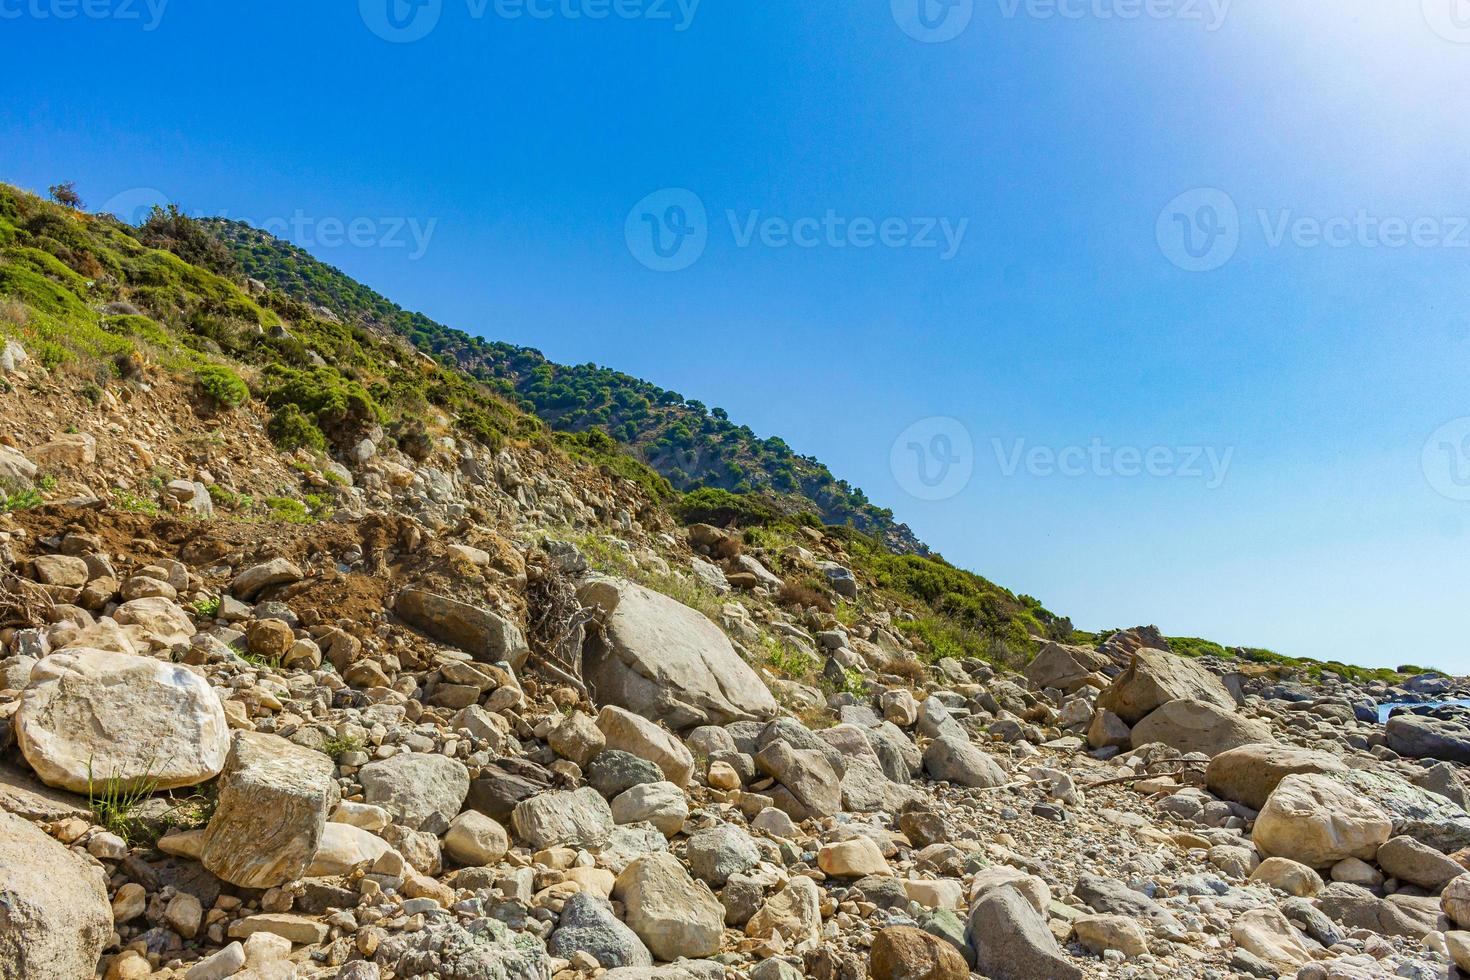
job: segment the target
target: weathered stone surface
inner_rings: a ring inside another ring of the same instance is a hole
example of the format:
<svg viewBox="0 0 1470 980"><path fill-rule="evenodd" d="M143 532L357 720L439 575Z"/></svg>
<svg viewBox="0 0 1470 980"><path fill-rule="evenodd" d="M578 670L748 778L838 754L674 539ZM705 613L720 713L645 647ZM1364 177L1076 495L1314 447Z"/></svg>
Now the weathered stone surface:
<svg viewBox="0 0 1470 980"><path fill-rule="evenodd" d="M1087 647L1066 645L1049 641L1023 671L1028 680L1039 689L1052 688L1070 692L1078 688L1084 680L1110 667L1110 660Z"/></svg>
<svg viewBox="0 0 1470 980"><path fill-rule="evenodd" d="M823 845L818 851L818 863L822 871L831 877L844 878L861 878L870 875L887 875L893 873L876 843L866 836L860 836L849 840Z"/></svg>
<svg viewBox="0 0 1470 980"><path fill-rule="evenodd" d="M149 658L85 649L72 649L47 657L34 667L14 719L16 739L26 760L47 785L85 794L90 785L116 779L123 787L168 789L197 785L221 772L229 746L229 733L222 704L207 680L187 668Z"/></svg>
<svg viewBox="0 0 1470 980"><path fill-rule="evenodd" d="M1320 875L1313 869L1296 861L1281 857L1270 857L1262 861L1250 875L1250 880L1265 883L1295 897L1312 897L1322 890L1324 883Z"/></svg>
<svg viewBox="0 0 1470 980"><path fill-rule="evenodd" d="M399 617L442 642L458 647L483 663L509 662L514 669L520 670L529 654L529 647L519 627L494 611L418 589L409 588L398 592L393 610Z"/></svg>
<svg viewBox="0 0 1470 980"><path fill-rule="evenodd" d="M552 955L569 959L580 950L589 953L603 968L634 967L652 967L653 956L634 931L617 919L606 901L582 891L569 898L548 943L548 950Z"/></svg>
<svg viewBox="0 0 1470 980"><path fill-rule="evenodd" d="M99 865L78 856L27 821L0 810L0 976L22 980L93 978L104 946L109 942L113 928L113 913L108 900L105 874Z"/></svg>
<svg viewBox="0 0 1470 980"><path fill-rule="evenodd" d="M724 908L705 884L691 878L673 854L655 853L635 860L619 875L614 888L614 896L626 906L625 921L658 959L668 961L684 956L698 958L712 955L719 951L724 927Z"/></svg>
<svg viewBox="0 0 1470 980"><path fill-rule="evenodd" d="M560 791L544 793L522 801L515 807L511 822L516 835L536 850L555 845L586 847L600 844L608 838L614 826L613 815L606 800L595 789L584 787L574 791Z"/></svg>
<svg viewBox="0 0 1470 980"><path fill-rule="evenodd" d="M871 975L874 980L967 980L969 973L965 960L952 945L919 929L901 926L894 926L879 931L874 938L871 950Z"/></svg>
<svg viewBox="0 0 1470 980"><path fill-rule="evenodd" d="M368 830L347 824L328 822L323 829L318 847L302 877L314 877L344 875L361 865L371 868L377 865L380 859L392 849L389 843Z"/></svg>
<svg viewBox="0 0 1470 980"><path fill-rule="evenodd" d="M273 735L237 730L218 785L218 806L205 831L200 860L204 867L223 880L247 888L270 888L298 878L308 869L321 843L325 822L341 796L335 783L335 767L329 757Z"/></svg>
<svg viewBox="0 0 1470 980"><path fill-rule="evenodd" d="M1341 772L1347 769L1340 760L1327 754L1268 741L1231 748L1213 757L1207 769L1206 778L1208 788L1221 798L1238 802L1259 811L1282 779L1291 774Z"/></svg>
<svg viewBox="0 0 1470 980"><path fill-rule="evenodd" d="M1368 770L1351 768L1334 776L1356 795L1373 801L1392 820L1394 836L1407 835L1446 853L1470 846L1470 816L1454 801L1413 784L1393 773L1380 769Z"/></svg>
<svg viewBox="0 0 1470 980"><path fill-rule="evenodd" d="M1082 974L1061 952L1042 915L1016 889L998 888L989 892L977 902L972 910L967 929L970 942L975 951L978 971L994 980L1034 980L1043 976L1054 980L1081 980Z"/></svg>
<svg viewBox="0 0 1470 980"><path fill-rule="evenodd" d="M776 779L780 786L771 794L777 806L798 821L837 813L841 807L841 785L838 777L822 751L796 749L788 741L776 740L766 745L755 757L757 768Z"/></svg>
<svg viewBox="0 0 1470 980"><path fill-rule="evenodd" d="M1464 765L1470 763L1470 727L1459 721L1402 713L1390 718L1384 728L1389 747L1400 754L1414 758L1432 758Z"/></svg>
<svg viewBox="0 0 1470 980"><path fill-rule="evenodd" d="M1180 700L1206 702L1228 710L1234 710L1235 703L1219 679L1199 664L1163 651L1144 648L1135 652L1128 667L1099 695L1096 708L1111 711L1130 725L1135 724L1166 702Z"/></svg>
<svg viewBox="0 0 1470 980"><path fill-rule="evenodd" d="M358 774L366 802L381 805L408 828L442 834L462 808L469 791L469 772L461 762L438 754L405 753L364 766Z"/></svg>
<svg viewBox="0 0 1470 980"><path fill-rule="evenodd" d="M605 737L607 749L623 751L653 763L658 766L668 780L681 787L687 787L693 777L694 761L692 753L674 735L647 719L615 705L608 705L599 712L596 725Z"/></svg>
<svg viewBox="0 0 1470 980"><path fill-rule="evenodd" d="M1231 937L1238 946L1269 964L1280 973L1292 974L1299 968L1313 959L1310 949L1280 911L1273 908L1259 908L1247 911L1240 915L1231 926Z"/></svg>
<svg viewBox="0 0 1470 980"><path fill-rule="evenodd" d="M797 876L790 879L784 888L768 898L745 924L746 936L768 939L779 932L782 937L799 947L811 945L819 941L821 924L821 893L813 881L803 876Z"/></svg>
<svg viewBox="0 0 1470 980"><path fill-rule="evenodd" d="M678 833L689 815L689 809L683 790L671 782L662 781L637 785L611 800L611 808L614 820L619 825L644 822L651 823L667 837L672 837Z"/></svg>
<svg viewBox="0 0 1470 980"><path fill-rule="evenodd" d="M504 857L509 847L509 840L506 830L492 818L473 810L468 810L453 818L443 841L444 849L452 859L463 865L480 866L495 864Z"/></svg>
<svg viewBox="0 0 1470 980"><path fill-rule="evenodd" d="M994 760L965 736L951 733L942 735L931 742L924 752L924 768L933 779L973 788L989 788L1004 784L1007 779L1006 774Z"/></svg>
<svg viewBox="0 0 1470 980"><path fill-rule="evenodd" d="M623 579L597 579L583 586L579 594L583 604L600 607L606 615L604 630L590 634L584 652L583 671L599 703L616 705L679 730L699 725L772 718L778 706L756 673L740 658L721 629L698 612L670 598Z"/></svg>
<svg viewBox="0 0 1470 980"><path fill-rule="evenodd" d="M1147 939L1143 929L1136 920L1127 916L1112 914L1082 916L1073 921L1073 932L1075 940L1086 948L1100 955L1110 949L1119 951L1128 957L1140 956L1148 952Z"/></svg>
<svg viewBox="0 0 1470 980"><path fill-rule="evenodd" d="M1326 868L1347 857L1371 859L1392 833L1392 823L1382 809L1327 775L1307 773L1287 776L1278 785L1259 814L1252 835L1253 842L1264 856L1286 857L1314 868Z"/></svg>
<svg viewBox="0 0 1470 980"><path fill-rule="evenodd" d="M1176 700L1164 703L1141 720L1132 728L1131 739L1135 747L1155 742L1162 743L1185 753L1199 752L1212 757L1228 750L1270 739L1271 729L1265 722L1247 718L1237 712L1233 705L1227 708L1207 702L1192 700Z"/></svg>
<svg viewBox="0 0 1470 980"><path fill-rule="evenodd" d="M264 590L273 586L294 583L301 580L303 576L301 569L285 558L278 557L245 570L235 577L231 584L231 591L237 598L248 601L255 599Z"/></svg>
<svg viewBox="0 0 1470 980"><path fill-rule="evenodd" d="M1452 880L1465 872L1464 868L1445 854L1408 836L1396 836L1385 843L1377 850L1376 861L1385 874L1436 893Z"/></svg>

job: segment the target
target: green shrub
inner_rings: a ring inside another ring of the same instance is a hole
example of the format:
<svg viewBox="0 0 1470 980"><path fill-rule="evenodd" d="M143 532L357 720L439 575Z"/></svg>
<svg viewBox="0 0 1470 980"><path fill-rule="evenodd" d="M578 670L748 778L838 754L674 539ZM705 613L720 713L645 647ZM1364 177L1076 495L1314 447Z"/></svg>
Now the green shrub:
<svg viewBox="0 0 1470 980"><path fill-rule="evenodd" d="M779 515L768 499L752 494L736 494L719 488L705 487L686 493L674 507L675 515L687 524L705 523L723 527L733 526L740 527L764 526L772 523Z"/></svg>
<svg viewBox="0 0 1470 980"><path fill-rule="evenodd" d="M207 365L196 372L196 381L206 396L219 406L227 408L236 408L249 400L249 389L241 378L228 368L218 365Z"/></svg>
<svg viewBox="0 0 1470 980"><path fill-rule="evenodd" d="M268 425L268 433L278 446L287 451L305 448L317 451L325 451L327 445L325 436L312 420L296 405L288 403L281 406L273 415Z"/></svg>

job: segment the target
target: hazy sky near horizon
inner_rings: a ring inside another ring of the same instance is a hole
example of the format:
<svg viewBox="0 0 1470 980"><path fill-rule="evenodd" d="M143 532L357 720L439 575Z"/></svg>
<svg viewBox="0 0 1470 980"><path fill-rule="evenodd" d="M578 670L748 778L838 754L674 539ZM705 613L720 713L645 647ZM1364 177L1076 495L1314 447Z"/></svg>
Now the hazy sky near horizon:
<svg viewBox="0 0 1470 980"><path fill-rule="evenodd" d="M765 5L712 0L369 0L335 3L0 0L0 52L8 69L0 112L0 179L33 189L72 179L90 207L132 214L159 199L264 225L403 304L467 331L536 347L558 361L603 363L728 410L733 418L825 461L948 557L1093 628L1155 623L1169 633L1377 665L1411 662L1470 673L1470 133L1462 110L1470 82L1470 4L1462 0L895 0Z"/></svg>

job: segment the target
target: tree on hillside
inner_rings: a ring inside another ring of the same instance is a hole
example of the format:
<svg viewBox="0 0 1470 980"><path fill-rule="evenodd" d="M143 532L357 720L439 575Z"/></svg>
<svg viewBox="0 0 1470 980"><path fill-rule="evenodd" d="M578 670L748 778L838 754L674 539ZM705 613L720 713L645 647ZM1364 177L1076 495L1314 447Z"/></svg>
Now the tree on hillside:
<svg viewBox="0 0 1470 980"><path fill-rule="evenodd" d="M75 182L65 182L49 187L50 198L57 203L75 210L80 210L83 206L83 202L75 188Z"/></svg>

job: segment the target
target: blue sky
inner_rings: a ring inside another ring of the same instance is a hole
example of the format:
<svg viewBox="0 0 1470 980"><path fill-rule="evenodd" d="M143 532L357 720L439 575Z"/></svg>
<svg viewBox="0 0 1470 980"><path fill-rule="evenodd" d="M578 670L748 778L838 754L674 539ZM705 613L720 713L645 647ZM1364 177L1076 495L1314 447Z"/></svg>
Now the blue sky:
<svg viewBox="0 0 1470 980"><path fill-rule="evenodd" d="M707 0L442 0L421 9L399 2L396 34L384 0L330 3L0 0L6 95L0 102L0 178L35 189L69 178L91 206L130 209L159 194L192 211L265 221L399 302L469 331L537 347L559 361L605 363L700 399L827 462L951 558L1094 628L1151 622L1170 632L1370 664L1427 663L1470 672L1466 624L1470 578L1470 314L1465 299L1470 270L1470 137L1459 96L1470 88L1470 16L1455 19L1457 1L963 0L915 19L917 0L760 4ZM654 271L644 215L667 233L699 220L690 203L705 213L675 271ZM918 476L950 474L934 489Z"/></svg>

